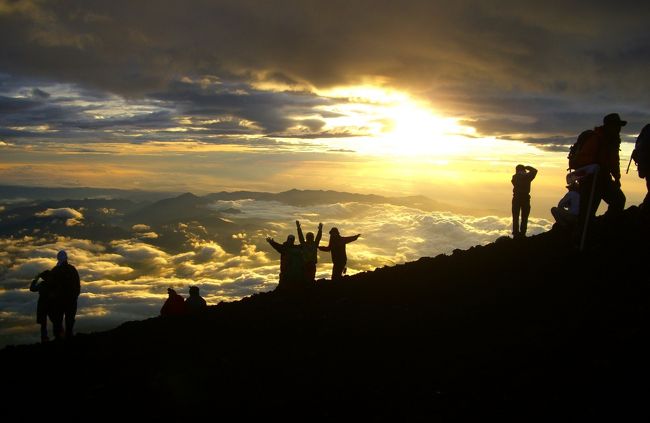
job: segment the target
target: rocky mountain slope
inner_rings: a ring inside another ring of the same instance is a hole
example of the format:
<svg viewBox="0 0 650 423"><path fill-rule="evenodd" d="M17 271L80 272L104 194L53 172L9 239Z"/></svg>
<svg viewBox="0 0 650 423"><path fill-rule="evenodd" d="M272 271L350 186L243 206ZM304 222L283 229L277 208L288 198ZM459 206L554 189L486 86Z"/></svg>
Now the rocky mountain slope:
<svg viewBox="0 0 650 423"><path fill-rule="evenodd" d="M335 419L405 420L421 419L458 420L492 417L525 421L558 419L647 421L649 394L650 285L646 267L650 249L650 219L633 206L618 220L597 219L587 250L580 252L572 247L570 237L558 229L523 240L502 239L488 245L346 277L341 284L322 279L308 292L292 294L268 292L211 307L203 316L132 321L108 332L77 335L72 341L4 348L0 353L4 371L2 383L5 408L28 420L38 414L88 419L121 417L170 418L185 421L192 417Z"/></svg>

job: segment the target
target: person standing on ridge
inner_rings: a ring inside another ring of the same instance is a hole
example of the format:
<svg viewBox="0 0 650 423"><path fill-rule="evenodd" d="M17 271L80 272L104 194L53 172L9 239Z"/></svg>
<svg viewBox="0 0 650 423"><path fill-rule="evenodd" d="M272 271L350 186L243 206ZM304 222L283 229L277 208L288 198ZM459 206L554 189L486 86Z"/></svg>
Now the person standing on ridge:
<svg viewBox="0 0 650 423"><path fill-rule="evenodd" d="M50 272L50 276L52 280L53 289L56 293L56 300L54 326L54 333L56 338L59 338L63 332L62 320L65 319L65 338L70 339L73 335L73 330L77 309L77 304L80 293L80 278L76 268L68 263L68 257L65 250L60 250L57 254L57 264Z"/></svg>
<svg viewBox="0 0 650 423"><path fill-rule="evenodd" d="M306 283L309 285L313 284L315 280L316 268L318 257L318 248L322 235L322 223L319 223L317 234L315 238L313 232L308 232L305 240L301 227L300 222L296 221L297 230L300 244L301 244L304 263L304 275Z"/></svg>
<svg viewBox="0 0 650 423"><path fill-rule="evenodd" d="M279 281L277 289L281 291L286 290L293 291L298 290L304 286L304 265L301 246L295 244L295 236L290 234L284 243L280 244L270 237L266 238L267 242L280 254L280 272Z"/></svg>
<svg viewBox="0 0 650 423"><path fill-rule="evenodd" d="M347 259L346 248L346 244L355 241L359 238L360 234L344 237L340 235L339 231L335 226L329 231L330 237L328 246L324 247L318 247L319 250L331 252L331 256L333 265L331 281L336 281L341 280L343 274L346 270Z"/></svg>
<svg viewBox="0 0 650 423"><path fill-rule="evenodd" d="M55 305L54 300L50 272L49 270L45 270L37 275L32 281L29 288L31 292L38 292L39 296L37 304L37 315L36 322L40 324L41 342L49 342L47 323L48 316L53 322L53 309Z"/></svg>
<svg viewBox="0 0 650 423"><path fill-rule="evenodd" d="M513 238L517 239L525 237L527 229L527 224L530 211L530 197L531 183L537 174L537 170L531 166L526 166L519 164L515 167L516 173L512 176L511 181L513 188L512 210L513 228ZM521 214L521 223L519 219Z"/></svg>

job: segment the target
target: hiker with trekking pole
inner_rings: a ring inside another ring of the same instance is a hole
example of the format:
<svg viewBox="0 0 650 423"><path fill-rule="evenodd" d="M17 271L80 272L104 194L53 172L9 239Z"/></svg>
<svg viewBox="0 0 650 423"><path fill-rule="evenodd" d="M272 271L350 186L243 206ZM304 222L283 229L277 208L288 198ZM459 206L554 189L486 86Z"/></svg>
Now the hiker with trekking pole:
<svg viewBox="0 0 650 423"><path fill-rule="evenodd" d="M602 199L609 205L605 214L607 218L617 217L624 209L626 198L621 189L620 159L619 154L621 140L620 135L621 128L627 124L616 112L605 116L603 120L603 125L581 133L578 140L569 153L569 169L576 169L568 176L579 181L581 202L576 237L580 250L583 250L588 238L588 231Z"/></svg>

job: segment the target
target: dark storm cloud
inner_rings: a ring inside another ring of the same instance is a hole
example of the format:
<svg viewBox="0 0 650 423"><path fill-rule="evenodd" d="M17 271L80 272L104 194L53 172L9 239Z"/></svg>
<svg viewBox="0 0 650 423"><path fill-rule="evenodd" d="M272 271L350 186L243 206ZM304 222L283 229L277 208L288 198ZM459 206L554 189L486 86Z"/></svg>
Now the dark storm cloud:
<svg viewBox="0 0 650 423"><path fill-rule="evenodd" d="M280 2L252 1L75 1L48 2L0 2L0 71L75 83L132 98L156 97L184 102L184 106L199 113L237 112L241 118L253 121L269 132L283 131L292 124L280 108L272 109L277 97L259 92L247 98L233 94L201 97L181 96L172 82L189 75L212 75L224 80L252 83L269 82L299 89L359 83L372 77L430 100L441 112L470 119L487 135L514 134L527 127L522 120L545 122L538 130L548 136L573 133L610 111L636 112L628 128L634 132L650 119L650 53L650 31L646 31L650 4L642 2L543 2L500 1L495 3L472 1L284 1ZM576 116L585 106L588 110L578 123L562 114ZM528 100L517 102L501 101L515 95Z"/></svg>
<svg viewBox="0 0 650 423"><path fill-rule="evenodd" d="M330 104L331 100L304 92L267 92L259 90L255 90L244 84L212 84L206 85L176 81L169 86L167 91L152 94L152 98L175 104L179 113L191 116L205 117L233 116L253 122L259 125L266 133L284 131L297 122L287 116L298 114L314 113L313 107Z"/></svg>
<svg viewBox="0 0 650 423"><path fill-rule="evenodd" d="M140 100L125 100L118 97L105 95L94 90L52 85L51 93L41 88L30 86L33 82L26 78L12 78L4 74L0 86L0 135L13 138L90 138L117 139L146 133L148 141L178 139L179 132L175 132L182 125L182 137L203 140L214 135L284 134L291 126L301 125L309 131L306 135L320 131L326 122L315 118L293 120L290 116L313 115L330 117L336 114L313 111L315 106L330 104L332 100L305 92L272 92L253 89L250 85L242 83L223 83L213 80L207 85L203 82L172 81L166 91L153 93ZM191 118L191 122L180 125L179 120ZM131 113L133 107L142 109L135 114ZM33 130L40 126L47 126L47 130ZM4 93L18 96L1 95Z"/></svg>

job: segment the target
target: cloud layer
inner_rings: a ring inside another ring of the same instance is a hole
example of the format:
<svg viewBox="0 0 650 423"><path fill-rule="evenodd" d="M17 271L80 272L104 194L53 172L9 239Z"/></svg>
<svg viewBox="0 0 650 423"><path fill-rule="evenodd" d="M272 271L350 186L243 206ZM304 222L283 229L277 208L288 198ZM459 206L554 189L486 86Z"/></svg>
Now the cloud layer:
<svg viewBox="0 0 650 423"><path fill-rule="evenodd" d="M604 114L617 110L628 119L634 132L650 119L647 73L650 63L650 37L647 30L648 5L637 2L631 8L605 2L563 4L505 1L496 6L476 1L410 1L404 4L369 1L222 1L178 3L173 1L49 2L3 0L0 4L0 72L7 73L0 83L0 109L5 115L0 139L34 136L45 137L62 130L80 137L100 133L106 137L132 136L152 130L155 139L182 135L198 137L252 135L331 136L322 107L333 101L317 93L332 87L366 84L403 90L428 103L444 115L462 118L483 134L525 139L529 142L564 143L582 128L598 125ZM129 114L110 114L108 109L121 105L130 107Z"/></svg>
<svg viewBox="0 0 650 423"><path fill-rule="evenodd" d="M322 244L327 244L327 229L336 225L344 235L362 233L361 238L348 246L349 274L417 259L422 256L431 256L489 242L509 232L510 218L486 217L480 218L437 212L424 212L417 209L386 204L342 203L302 208L269 201L240 200L235 201L217 201L210 206L211 210L227 211L231 223L228 248L224 248L207 229L192 223L178 225L177 230L185 241L179 252L168 251L138 235L150 228L145 223L134 225L133 237L105 242L50 235L0 239L0 301L3 317L0 333L4 343L36 340L37 328L32 323L37 296L27 290L30 280L41 271L53 267L57 250L65 249L74 265L78 268L83 283L80 300L79 331L86 331L110 328L126 320L141 319L157 315L166 295L166 288L172 286L186 296L189 285L198 285L209 304L215 304L222 300L233 300L256 292L272 290L278 281L279 255L264 242L267 235L283 240L289 233L295 233L295 220L300 220L305 231L315 231L320 221L326 226ZM329 277L331 267L329 254L320 253L317 278ZM551 223L542 219L531 219L530 232L535 233L548 229ZM65 214L59 210L49 214Z"/></svg>

